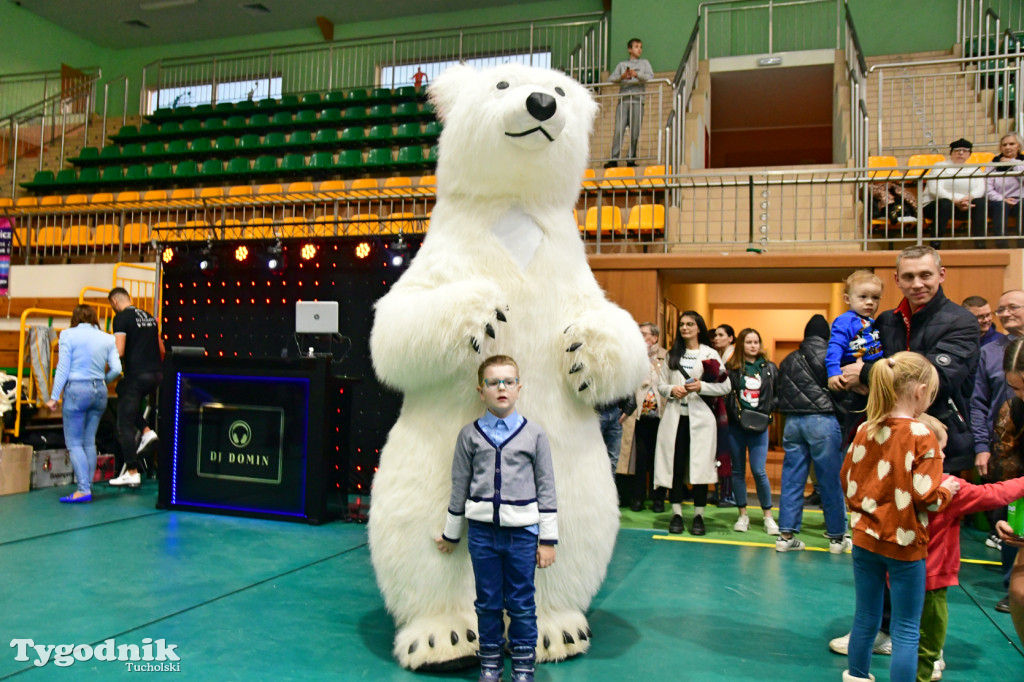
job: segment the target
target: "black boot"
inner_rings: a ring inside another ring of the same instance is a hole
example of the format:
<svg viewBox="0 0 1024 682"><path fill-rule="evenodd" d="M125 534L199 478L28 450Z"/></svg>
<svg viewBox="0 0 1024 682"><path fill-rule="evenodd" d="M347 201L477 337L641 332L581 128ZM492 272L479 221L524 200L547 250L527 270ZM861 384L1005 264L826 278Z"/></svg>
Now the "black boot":
<svg viewBox="0 0 1024 682"><path fill-rule="evenodd" d="M497 644L489 645L482 644L477 654L481 665L481 671L477 682L501 682L504 665L502 646Z"/></svg>
<svg viewBox="0 0 1024 682"><path fill-rule="evenodd" d="M513 682L534 682L535 648L530 646L516 646L512 648L512 678Z"/></svg>

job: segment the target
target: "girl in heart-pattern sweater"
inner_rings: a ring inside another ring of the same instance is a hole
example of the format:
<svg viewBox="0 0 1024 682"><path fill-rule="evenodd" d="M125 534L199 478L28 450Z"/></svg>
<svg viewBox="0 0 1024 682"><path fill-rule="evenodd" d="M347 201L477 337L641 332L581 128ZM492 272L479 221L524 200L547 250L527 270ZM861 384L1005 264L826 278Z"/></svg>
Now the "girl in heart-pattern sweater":
<svg viewBox="0 0 1024 682"><path fill-rule="evenodd" d="M925 587L927 544L927 512L941 509L958 489L957 479L942 480L942 454L935 435L917 419L933 401L938 389L938 373L924 356L910 352L901 352L875 363L871 370L866 422L860 427L848 451L841 472L850 511L850 523L853 533L853 565L856 594L855 616L849 642L849 670L843 672L844 682L861 682L874 679L869 673L872 643L881 623L884 586L888 575L892 612L890 631L892 645L891 682L913 682L916 676L919 630Z"/></svg>

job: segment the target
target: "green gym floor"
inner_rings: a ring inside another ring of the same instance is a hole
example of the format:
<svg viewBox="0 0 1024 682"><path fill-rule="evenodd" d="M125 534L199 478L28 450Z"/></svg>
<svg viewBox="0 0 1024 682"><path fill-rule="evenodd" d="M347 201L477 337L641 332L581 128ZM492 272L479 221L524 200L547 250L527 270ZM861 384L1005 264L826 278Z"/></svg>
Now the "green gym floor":
<svg viewBox="0 0 1024 682"><path fill-rule="evenodd" d="M363 525L337 522L321 526L155 510L156 481L147 481L139 492L97 489L94 503L72 507L56 502L70 487L0 497L0 679L37 680L119 679L131 675L168 675L187 680L475 680L477 673L419 674L400 669L390 656L393 625L375 585ZM839 681L847 659L828 652L827 640L849 630L854 600L850 556L812 550L778 555L757 521L745 535L731 532L736 510L708 508L708 536L666 536L669 514L623 512L622 530L604 586L591 605L592 650L575 660L538 666L537 680ZM1024 660L1009 617L991 608L1002 595L997 552L984 546L982 532L963 530L962 586L949 591L950 630L946 648L946 680L999 682L1024 679ZM177 645L180 672L128 672L124 663L91 660L66 667L15 660L14 639L31 639L37 644L141 643L147 637ZM803 540L824 551L822 513L813 507L806 512ZM875 656L872 671L880 682L888 679L888 657Z"/></svg>

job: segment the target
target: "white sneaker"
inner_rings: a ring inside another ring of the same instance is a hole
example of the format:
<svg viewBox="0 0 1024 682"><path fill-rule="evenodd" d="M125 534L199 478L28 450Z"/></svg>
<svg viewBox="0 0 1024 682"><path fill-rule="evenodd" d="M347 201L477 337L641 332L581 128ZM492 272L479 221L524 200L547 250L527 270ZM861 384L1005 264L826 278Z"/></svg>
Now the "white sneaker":
<svg viewBox="0 0 1024 682"><path fill-rule="evenodd" d="M830 539L829 548L830 553L839 554L852 551L852 540L847 537Z"/></svg>
<svg viewBox="0 0 1024 682"><path fill-rule="evenodd" d="M874 654L891 655L892 650L891 637L879 631L872 646L872 650ZM842 655L848 655L848 648L850 632L840 637L830 640L829 645L829 649L833 652Z"/></svg>
<svg viewBox="0 0 1024 682"><path fill-rule="evenodd" d="M985 541L985 545L989 547L997 550L1001 550L1002 546L1002 541L997 535L993 534L989 534Z"/></svg>
<svg viewBox="0 0 1024 682"><path fill-rule="evenodd" d="M934 662L933 671L930 679L934 681L942 679L944 670L946 666L943 657L943 653L940 649L940 653L938 659Z"/></svg>
<svg viewBox="0 0 1024 682"><path fill-rule="evenodd" d="M748 515L741 515L736 522L733 527L734 531L739 532L748 532L750 520Z"/></svg>
<svg viewBox="0 0 1024 682"><path fill-rule="evenodd" d="M137 471L133 474L126 472L115 478L109 480L107 485L118 487L122 487L126 486L131 487L139 487L141 483L141 477Z"/></svg>
<svg viewBox="0 0 1024 682"><path fill-rule="evenodd" d="M779 535L780 531L779 527L776 522L772 517L764 517L764 526L765 532L769 535Z"/></svg>
<svg viewBox="0 0 1024 682"><path fill-rule="evenodd" d="M780 536L775 542L775 548L777 552L797 551L805 549L805 543L799 540L794 536L787 539Z"/></svg>
<svg viewBox="0 0 1024 682"><path fill-rule="evenodd" d="M148 445L154 441L158 440L158 436L156 432L152 430L144 432L141 438L139 445L137 449L137 453L141 453Z"/></svg>

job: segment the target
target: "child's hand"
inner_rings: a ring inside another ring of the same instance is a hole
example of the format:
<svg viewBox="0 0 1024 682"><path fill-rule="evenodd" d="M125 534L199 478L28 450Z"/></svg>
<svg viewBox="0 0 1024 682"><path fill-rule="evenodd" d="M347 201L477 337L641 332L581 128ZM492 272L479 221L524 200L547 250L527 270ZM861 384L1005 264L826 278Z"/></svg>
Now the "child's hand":
<svg viewBox="0 0 1024 682"><path fill-rule="evenodd" d="M846 390L845 382L843 376L840 374L828 378L828 389L834 392L840 392Z"/></svg>
<svg viewBox="0 0 1024 682"><path fill-rule="evenodd" d="M555 560L556 551L554 545L538 545L537 553L536 555L538 568L546 568L553 564Z"/></svg>
<svg viewBox="0 0 1024 682"><path fill-rule="evenodd" d="M940 485L948 490L953 496L957 493L960 488L960 482L955 478L950 477L943 480Z"/></svg>
<svg viewBox="0 0 1024 682"><path fill-rule="evenodd" d="M435 539L438 550L444 553L448 554L453 552L456 546L456 544L446 540L442 536Z"/></svg>

